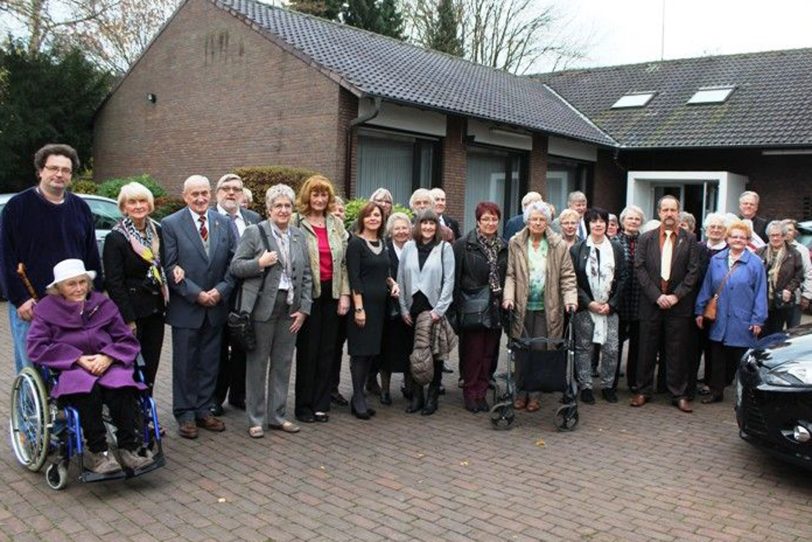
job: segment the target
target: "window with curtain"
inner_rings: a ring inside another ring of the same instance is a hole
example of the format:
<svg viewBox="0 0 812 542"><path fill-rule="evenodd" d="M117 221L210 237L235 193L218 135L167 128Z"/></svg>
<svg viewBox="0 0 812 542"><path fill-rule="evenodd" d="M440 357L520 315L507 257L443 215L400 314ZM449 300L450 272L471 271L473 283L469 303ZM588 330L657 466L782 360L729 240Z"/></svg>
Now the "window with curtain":
<svg viewBox="0 0 812 542"><path fill-rule="evenodd" d="M465 211L463 228L466 232L476 226L475 209L477 204L482 201L491 201L498 204L502 212L503 220L518 213L519 201L521 197L522 175L522 158L520 154L472 147L468 149L465 197Z"/></svg>
<svg viewBox="0 0 812 542"><path fill-rule="evenodd" d="M369 131L361 131L358 138L358 168L357 197L368 198L375 189L382 187L387 188L392 194L395 202L406 206L413 191L419 187L431 188L435 163L434 156L436 143L433 141L402 135Z"/></svg>

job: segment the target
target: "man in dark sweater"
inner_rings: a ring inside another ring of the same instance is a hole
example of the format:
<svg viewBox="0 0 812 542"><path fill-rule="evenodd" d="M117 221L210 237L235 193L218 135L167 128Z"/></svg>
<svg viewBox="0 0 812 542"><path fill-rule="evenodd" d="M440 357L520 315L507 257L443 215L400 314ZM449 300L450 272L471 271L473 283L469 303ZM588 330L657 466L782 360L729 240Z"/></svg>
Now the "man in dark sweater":
<svg viewBox="0 0 812 542"><path fill-rule="evenodd" d="M31 366L26 350L26 339L36 300L44 296L46 287L53 279L53 267L62 260L75 257L84 261L86 269L97 272L95 286L100 289L102 283L100 259L96 242L94 223L89 206L79 197L67 191L74 173L79 167L78 155L71 146L59 144L48 144L36 152L34 164L39 180L38 185L21 192L9 200L3 211L0 232L0 268L9 303L9 319L15 352L15 365L18 373L24 366ZM33 292L26 286L17 272L22 263Z"/></svg>

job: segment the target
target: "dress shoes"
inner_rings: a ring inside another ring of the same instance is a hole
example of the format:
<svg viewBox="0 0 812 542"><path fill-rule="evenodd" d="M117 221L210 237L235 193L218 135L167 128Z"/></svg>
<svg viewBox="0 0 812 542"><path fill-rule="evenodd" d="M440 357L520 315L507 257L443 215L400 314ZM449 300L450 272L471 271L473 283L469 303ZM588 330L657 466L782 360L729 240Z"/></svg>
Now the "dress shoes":
<svg viewBox="0 0 812 542"><path fill-rule="evenodd" d="M314 414L310 413L303 413L305 414L297 415L295 416L296 420L303 423L315 423L316 421Z"/></svg>
<svg viewBox="0 0 812 542"><path fill-rule="evenodd" d="M364 412L360 412L355 409L354 405L351 405L351 413L357 418L363 420L369 420L374 413L374 411L370 412L371 408Z"/></svg>
<svg viewBox="0 0 812 542"><path fill-rule="evenodd" d="M339 406L347 406L349 403L347 399L339 392L337 391L331 394L331 402Z"/></svg>
<svg viewBox="0 0 812 542"><path fill-rule="evenodd" d="M677 408L682 412L689 413L693 412L693 409L689 401L686 397L681 397L674 403Z"/></svg>
<svg viewBox="0 0 812 542"><path fill-rule="evenodd" d="M180 423L178 433L182 438L191 439L196 439L198 436L198 430L195 422L191 421L185 421Z"/></svg>
<svg viewBox="0 0 812 542"><path fill-rule="evenodd" d="M584 404L594 405L596 401L592 389L587 388L582 390L581 391L580 398L581 402L586 403Z"/></svg>
<svg viewBox="0 0 812 542"><path fill-rule="evenodd" d="M289 421L285 421L281 424L269 424L269 428L289 433L298 433L300 430L300 426Z"/></svg>
<svg viewBox="0 0 812 542"><path fill-rule="evenodd" d="M325 423L329 421L329 416L327 413L321 412L318 412L314 413L313 417L315 421L321 423Z"/></svg>
<svg viewBox="0 0 812 542"><path fill-rule="evenodd" d="M649 399L645 395L641 394L635 394L630 401L630 405L633 407L640 407L646 404Z"/></svg>
<svg viewBox="0 0 812 542"><path fill-rule="evenodd" d="M222 405L223 404L217 403L217 404L212 404L209 410L212 416L222 416L224 413L224 409Z"/></svg>
<svg viewBox="0 0 812 542"><path fill-rule="evenodd" d="M616 390L609 388L605 388L601 390L602 397L608 402L611 403L617 403L618 401Z"/></svg>
<svg viewBox="0 0 812 542"><path fill-rule="evenodd" d="M724 397L722 394L710 394L700 400L702 404L710 404L714 403L721 402L723 401Z"/></svg>
<svg viewBox="0 0 812 542"><path fill-rule="evenodd" d="M209 431L217 432L221 432L225 430L225 423L213 415L209 415L202 418L198 418L195 422L198 427L205 429Z"/></svg>

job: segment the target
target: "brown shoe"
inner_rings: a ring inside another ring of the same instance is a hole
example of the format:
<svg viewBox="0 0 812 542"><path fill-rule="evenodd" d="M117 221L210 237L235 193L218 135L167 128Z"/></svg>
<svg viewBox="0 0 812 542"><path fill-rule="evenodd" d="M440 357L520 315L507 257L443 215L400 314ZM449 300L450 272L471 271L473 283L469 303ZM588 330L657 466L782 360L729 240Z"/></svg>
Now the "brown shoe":
<svg viewBox="0 0 812 542"><path fill-rule="evenodd" d="M540 410L540 401L537 399L531 399L527 404L527 412L535 412L539 410Z"/></svg>
<svg viewBox="0 0 812 542"><path fill-rule="evenodd" d="M514 401L513 408L516 410L523 410L526 408L527 404L527 398L523 396L518 398Z"/></svg>
<svg viewBox="0 0 812 542"><path fill-rule="evenodd" d="M198 429L193 421L185 421L180 424L178 431L179 435L183 438L190 439L196 439L198 436Z"/></svg>
<svg viewBox="0 0 812 542"><path fill-rule="evenodd" d="M676 405L679 410L686 413L690 413L694 411L688 399L683 397L676 401Z"/></svg>
<svg viewBox="0 0 812 542"><path fill-rule="evenodd" d="M221 432L225 430L225 424L219 419L214 416L209 415L202 418L196 419L196 426L204 429L215 432Z"/></svg>
<svg viewBox="0 0 812 542"><path fill-rule="evenodd" d="M640 407L644 405L649 400L646 396L642 394L636 394L631 398L630 405L633 407Z"/></svg>

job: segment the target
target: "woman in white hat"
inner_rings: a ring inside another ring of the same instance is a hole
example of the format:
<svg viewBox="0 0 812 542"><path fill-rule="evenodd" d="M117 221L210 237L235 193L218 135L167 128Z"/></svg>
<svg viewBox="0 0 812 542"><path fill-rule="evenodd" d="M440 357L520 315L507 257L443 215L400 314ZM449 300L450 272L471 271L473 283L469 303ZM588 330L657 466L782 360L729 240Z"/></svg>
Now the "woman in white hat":
<svg viewBox="0 0 812 542"><path fill-rule="evenodd" d="M97 273L85 269L83 260L66 258L54 267L54 281L46 288L47 295L35 305L34 316L28 337L28 353L32 362L60 372L58 383L50 392L63 405L70 405L78 411L88 451L84 453L85 467L92 472L108 474L121 470L122 466L133 469L145 466L153 461L149 451L139 453L140 446L137 428L137 393L147 387L133 379L133 363L139 351L139 343L123 319L115 304L102 294L92 291L92 281ZM116 436L121 458L121 465L108 451L105 426L102 417L102 407L107 405L117 432Z"/></svg>

